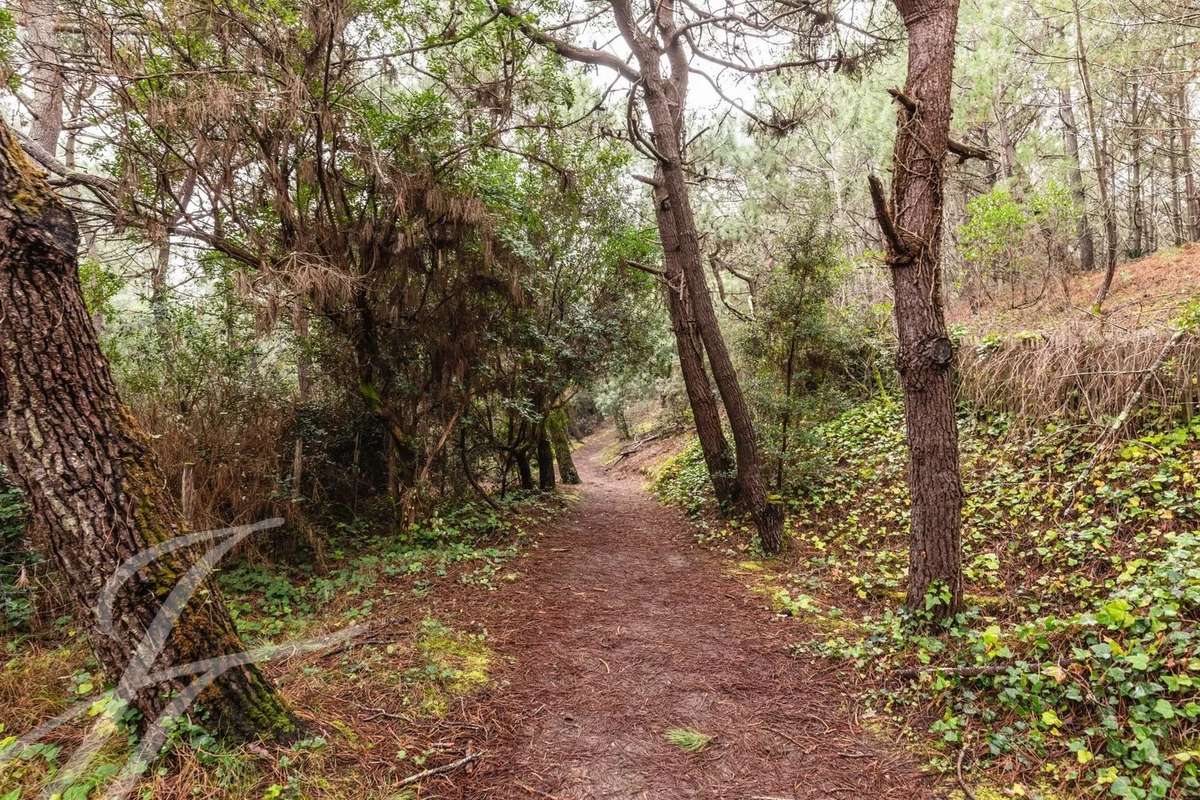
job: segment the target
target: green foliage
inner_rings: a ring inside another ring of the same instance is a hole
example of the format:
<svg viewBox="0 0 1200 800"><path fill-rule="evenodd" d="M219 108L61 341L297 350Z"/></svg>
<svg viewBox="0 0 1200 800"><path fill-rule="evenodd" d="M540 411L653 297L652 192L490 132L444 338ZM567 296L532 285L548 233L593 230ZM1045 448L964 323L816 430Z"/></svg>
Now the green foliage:
<svg viewBox="0 0 1200 800"><path fill-rule="evenodd" d="M991 191L971 198L966 205L968 220L959 229L960 244L963 257L994 269L1011 260L1015 251L1020 246L1031 219L1022 204L1016 201L1006 187L999 186Z"/></svg>
<svg viewBox="0 0 1200 800"><path fill-rule="evenodd" d="M671 744L688 753L698 753L705 749L714 740L712 736L690 727L678 727L668 729L663 736Z"/></svg>
<svg viewBox="0 0 1200 800"><path fill-rule="evenodd" d="M13 62L14 50L17 43L16 22L12 12L8 7L0 8L0 84L12 90L17 89L17 77L13 68Z"/></svg>
<svg viewBox="0 0 1200 800"><path fill-rule="evenodd" d="M1075 431L1054 427L1017 434L1003 417L960 418L965 496L963 536L967 610L935 634L895 610L906 572L908 512L902 408L886 396L854 408L816 429L824 464L818 478L789 499L801 561L790 579L817 598L816 608L833 633L812 649L885 677L897 667L932 668L913 684L875 692L871 703L879 709L928 709L936 719L929 730L951 745L967 740L993 757L1013 760L1063 784L1122 797L1157 798L1200 791L1193 728L1200 716L1200 627L1200 500L1195 489L1200 462L1200 426L1152 432L1121 445L1112 457L1092 465L1092 448ZM934 667L997 668L980 676L938 672ZM838 605L857 607L859 622L829 611Z"/></svg>

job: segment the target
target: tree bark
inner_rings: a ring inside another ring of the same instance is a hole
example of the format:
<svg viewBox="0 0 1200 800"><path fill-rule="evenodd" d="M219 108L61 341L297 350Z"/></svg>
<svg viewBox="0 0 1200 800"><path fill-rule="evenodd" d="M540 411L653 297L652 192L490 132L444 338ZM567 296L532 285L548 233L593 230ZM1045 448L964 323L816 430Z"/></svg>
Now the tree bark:
<svg viewBox="0 0 1200 800"><path fill-rule="evenodd" d="M1177 130L1170 126L1167 139L1170 192L1170 204L1172 241L1175 246L1181 246L1185 240L1184 235L1183 206L1179 183L1179 155Z"/></svg>
<svg viewBox="0 0 1200 800"><path fill-rule="evenodd" d="M554 455L544 422L537 426L536 457L538 468L538 487L540 491L553 491L556 486Z"/></svg>
<svg viewBox="0 0 1200 800"><path fill-rule="evenodd" d="M550 438L558 468L559 478L563 484L573 485L580 484L581 480L572 458L570 440L567 430L565 410L559 409L552 413L547 421L547 430Z"/></svg>
<svg viewBox="0 0 1200 800"><path fill-rule="evenodd" d="M1077 243L1079 254L1079 266L1081 271L1092 271L1095 267L1095 243L1087 206L1087 199L1080 160L1078 129L1074 113L1072 93L1068 85L1059 89L1060 101L1060 118L1063 125L1064 147L1069 163L1069 184L1073 199L1079 211L1077 223Z"/></svg>
<svg viewBox="0 0 1200 800"><path fill-rule="evenodd" d="M670 66L669 78L662 74L659 47L638 30L627 0L614 0L613 6L618 27L639 64L646 107L669 214L675 224L675 245L694 319L733 434L736 459L738 496L751 514L764 552L779 553L783 546L783 509L769 502L762 473L763 467L752 418L718 323L704 272L696 223L691 205L682 152L689 66L674 22L674 0L662 0L657 6L655 22Z"/></svg>
<svg viewBox="0 0 1200 800"><path fill-rule="evenodd" d="M1095 312L1099 313L1111 287L1118 260L1118 232L1116 214L1109 183L1110 173L1101 141L1100 130L1097 119L1089 65L1082 27L1082 19L1078 0L1073 0L1078 68L1083 86L1085 105L1101 203L1101 212L1105 230L1106 246L1105 273L1092 305Z"/></svg>
<svg viewBox="0 0 1200 800"><path fill-rule="evenodd" d="M1130 225L1132 233L1131 251L1134 258L1142 256L1147 251L1145 216L1143 204L1143 176L1141 152L1142 148L1142 141L1140 113L1140 88L1135 77L1132 88L1131 107L1131 118L1132 140L1131 147L1130 216Z"/></svg>
<svg viewBox="0 0 1200 800"><path fill-rule="evenodd" d="M906 604L913 610L924 609L931 591L946 592L935 601L934 614L944 616L954 613L961 605L961 510L963 494L959 471L958 441L952 383L953 347L946 331L941 296L941 266L943 167L948 145L958 0L895 0L908 32L908 70L904 93L913 108L901 105L893 156L894 177L891 215L877 183L873 183L877 212L886 235L895 299L895 317L899 341L898 367L903 388L909 455L908 481L912 498L909 571Z"/></svg>
<svg viewBox="0 0 1200 800"><path fill-rule="evenodd" d="M719 410L704 363L704 354L694 318L690 312L690 297L686 289L686 279L679 257L674 217L669 212L669 205L660 170L656 174L654 207L663 247L665 280L664 294L675 339L677 355L697 434L714 493L721 508L729 508L737 499L735 475L736 468L722 427Z"/></svg>
<svg viewBox="0 0 1200 800"><path fill-rule="evenodd" d="M57 157L58 144L63 124L64 88L65 81L57 28L58 14L55 0L23 0L21 7L31 68L28 82L34 93L30 106L32 118L29 134L30 139L52 157Z"/></svg>
<svg viewBox="0 0 1200 800"><path fill-rule="evenodd" d="M534 485L528 452L524 450L518 450L515 455L516 464L518 472L520 488L524 491L530 492L534 490Z"/></svg>
<svg viewBox="0 0 1200 800"><path fill-rule="evenodd" d="M141 662L137 650L168 595L188 568L179 555L167 555L139 569L115 598L110 631L96 612L104 584L128 558L176 537L184 527L156 459L127 407L121 402L83 301L77 271L78 232L72 215L25 156L8 127L0 121L0 451L10 472L27 496L34 519L47 530L49 557L61 571L101 665L114 680ZM216 729L228 735L288 737L297 733L297 722L256 667L247 664L226 670L199 696ZM244 651L215 585L209 581L194 595L166 641L161 656L148 669L187 664ZM176 677L158 685L132 689L127 699L147 721L155 719L169 700L169 693L186 689L187 681Z"/></svg>
<svg viewBox="0 0 1200 800"><path fill-rule="evenodd" d="M1178 94L1178 108L1180 132L1180 141L1184 186L1185 199L1187 210L1187 226L1188 238L1193 241L1200 240L1200 197L1193 169L1192 156L1192 137L1193 131L1191 126L1187 96L1187 85L1185 81Z"/></svg>

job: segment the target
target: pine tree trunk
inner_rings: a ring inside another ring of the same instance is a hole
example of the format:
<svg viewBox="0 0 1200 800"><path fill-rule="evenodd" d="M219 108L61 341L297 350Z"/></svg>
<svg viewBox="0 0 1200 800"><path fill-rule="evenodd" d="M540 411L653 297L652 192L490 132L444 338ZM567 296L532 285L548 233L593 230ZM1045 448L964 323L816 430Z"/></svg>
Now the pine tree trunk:
<svg viewBox="0 0 1200 800"><path fill-rule="evenodd" d="M904 92L914 108L901 107L893 158L894 174L892 207L896 219L886 216L885 228L890 227L889 250L899 344L898 367L904 392L906 427L910 457L908 481L912 498L909 572L906 602L911 610L925 609L927 594L936 587L946 593L934 609L938 616L952 614L960 607L962 592L961 559L961 512L963 493L959 471L958 442L952 384L953 348L946 331L941 298L941 263L943 176L951 113L950 105L958 0L895 0L908 32L908 75Z"/></svg>
<svg viewBox="0 0 1200 800"><path fill-rule="evenodd" d="M572 458L570 440L568 435L566 421L566 413L560 409L552 413L547 420L547 431L549 435L557 463L560 480L563 484L574 485L582 483Z"/></svg>
<svg viewBox="0 0 1200 800"><path fill-rule="evenodd" d="M1113 199L1114 193L1109 181L1113 173L1107 162L1107 148L1102 145L1100 127L1097 117L1089 64L1082 26L1082 17L1078 0L1072 0L1075 24L1077 64L1083 86L1084 98L1100 197L1101 210L1106 240L1105 272L1092 305L1095 312L1099 313L1110 289L1115 274L1118 258L1118 232L1116 211Z"/></svg>
<svg viewBox="0 0 1200 800"><path fill-rule="evenodd" d="M0 450L12 476L26 494L34 519L47 531L50 558L60 570L99 660L110 677L117 680L133 661L137 649L165 599L187 567L180 556L165 556L141 568L116 597L110 633L96 613L103 586L125 560L181 533L183 523L145 436L119 397L82 298L76 267L78 236L74 219L19 148L10 130L0 121ZM236 737L295 735L298 724L254 665L229 668L199 696L217 730ZM245 650L215 586L210 582L196 592L152 667L183 665ZM149 722L165 707L169 692L183 690L188 681L177 677L160 685L134 689L126 698Z"/></svg>
<svg viewBox="0 0 1200 800"><path fill-rule="evenodd" d="M1192 129L1189 116L1189 105L1187 99L1187 87L1186 83L1180 89L1178 95L1178 115L1180 130L1181 155L1184 183L1184 193L1187 212L1187 236L1190 241L1200 240L1200 194L1193 170L1192 155Z"/></svg>
<svg viewBox="0 0 1200 800"><path fill-rule="evenodd" d="M1069 87L1060 88L1060 118L1063 124L1064 147L1069 164L1069 183L1073 199L1079 211L1079 217L1077 223L1077 242L1079 253L1079 265L1081 270L1086 272L1095 269L1095 242L1087 206L1087 199L1080 161L1078 130L1074 112L1072 94Z"/></svg>
<svg viewBox="0 0 1200 800"><path fill-rule="evenodd" d="M31 62L28 83L34 94L29 108L33 117L28 137L51 157L56 157L63 124L64 86L65 82L57 24L58 14L56 0L23 0L21 7L28 51Z"/></svg>
<svg viewBox="0 0 1200 800"><path fill-rule="evenodd" d="M1131 149L1131 165L1132 175L1130 183L1130 225L1132 233L1131 251L1134 258L1139 257L1145 253L1147 248L1143 201L1141 145L1142 141L1140 130L1139 107L1140 89L1135 80L1132 90L1131 113L1132 142Z"/></svg>
<svg viewBox="0 0 1200 800"><path fill-rule="evenodd" d="M643 92L654 144L659 160L658 179L668 204L666 211L674 222L674 239L691 311L733 434L738 496L753 518L762 548L769 554L783 550L783 515L781 507L769 501L763 477L763 465L751 414L719 326L703 268L697 228L691 204L682 152L689 71L687 58L675 25L673 0L664 0L656 5L655 25L664 43L662 51L637 31L628 2L613 3L617 24L641 68ZM664 50L670 66L670 77L663 76L659 58Z"/></svg>
<svg viewBox="0 0 1200 800"><path fill-rule="evenodd" d="M675 339L677 355L697 434L714 493L721 508L729 508L736 500L735 465L722 427L719 410L704 363L703 345L696 330L695 320L690 312L690 302L679 254L674 217L669 212L669 202L658 170L654 198L655 211L663 246L666 284L664 294Z"/></svg>

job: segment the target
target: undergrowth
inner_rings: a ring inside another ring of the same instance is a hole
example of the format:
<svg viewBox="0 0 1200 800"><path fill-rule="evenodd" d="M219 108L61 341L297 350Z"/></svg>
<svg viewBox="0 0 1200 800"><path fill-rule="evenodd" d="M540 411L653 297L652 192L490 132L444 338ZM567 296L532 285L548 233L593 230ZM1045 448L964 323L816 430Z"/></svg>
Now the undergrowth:
<svg viewBox="0 0 1200 800"><path fill-rule="evenodd" d="M1088 431L1054 426L1018 431L1002 416L960 418L965 497L963 537L966 608L956 619L932 633L899 609L906 571L909 512L902 413L899 402L885 394L815 428L814 464L806 488L787 497L793 553L766 572L742 568L779 613L806 619L817 632L796 646L797 651L845 661L870 680L865 703L881 722L892 717L926 732L938 744L934 764L953 773L959 750L985 765L989 780L1012 796L1051 796L1064 792L1137 798L1200 797L1200 499L1195 491L1200 465L1200 424L1152 432L1119 444L1107 458L1098 458ZM710 501L697 447L689 447L664 466L652 484L660 496L698 513ZM708 523L700 537L740 554L748 548L739 529Z"/></svg>
<svg viewBox="0 0 1200 800"><path fill-rule="evenodd" d="M219 583L239 630L249 645L299 639L356 623L368 623L371 639L337 655L287 659L275 676L286 701L308 721L311 736L285 747L228 746L209 733L201 706L171 723L169 740L159 761L142 777L137 797L213 796L262 800L281 798L399 798L411 796L386 787L440 759L446 743L423 741L422 722L445 716L464 698L486 687L499 657L490 649L485 634L457 628L453 620L432 613L437 594L449 591L488 591L519 577L515 562L528 548L528 532L535 523L560 510L566 495L525 496L498 511L477 503L453 506L401 532L372 533L359 526L345 526L335 537L327 572L243 560L218 573ZM0 677L0 758L0 788L0 800L32 799L59 774L91 720L87 717L56 733L49 742L22 747L15 738L82 699L105 695L109 688L81 633L67 626L59 643L14 636L7 641ZM137 742L131 727L115 737L61 795L61 800L85 800L96 795L114 777ZM378 747L392 747L387 770L379 773Z"/></svg>

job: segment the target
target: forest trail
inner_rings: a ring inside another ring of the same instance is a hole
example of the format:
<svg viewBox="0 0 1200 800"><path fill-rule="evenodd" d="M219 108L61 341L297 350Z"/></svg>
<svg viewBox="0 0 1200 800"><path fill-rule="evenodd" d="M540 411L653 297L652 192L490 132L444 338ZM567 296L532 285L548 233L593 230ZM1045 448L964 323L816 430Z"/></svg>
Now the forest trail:
<svg viewBox="0 0 1200 800"><path fill-rule="evenodd" d="M522 568L525 579L503 591L484 615L496 650L514 659L502 687L487 702L499 704L495 734L479 744L487 753L471 774L449 778L441 786L461 797L613 800L698 798L796 800L803 798L919 798L932 796L930 778L919 773L912 755L884 742L851 719L843 668L789 657L786 647L797 629L773 619L760 598L724 572L722 560L694 545L686 518L645 494L640 479L607 472L599 461L604 440L593 440L576 455L584 482L579 500L554 526ZM716 738L703 752L688 755L664 739L666 729L690 726Z"/></svg>

